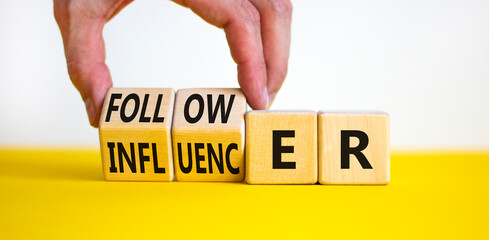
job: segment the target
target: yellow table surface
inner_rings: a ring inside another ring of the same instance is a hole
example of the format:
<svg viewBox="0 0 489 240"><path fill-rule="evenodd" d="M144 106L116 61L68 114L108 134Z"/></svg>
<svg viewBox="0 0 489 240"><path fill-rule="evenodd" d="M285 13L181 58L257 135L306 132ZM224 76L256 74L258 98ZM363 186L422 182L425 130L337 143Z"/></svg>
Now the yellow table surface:
<svg viewBox="0 0 489 240"><path fill-rule="evenodd" d="M100 155L97 150L41 150L3 149L0 153L0 239L53 239L130 238L134 239L151 238L159 239L172 238L201 238L206 237L222 239L247 238L261 238L304 239L313 237L328 238L335 237L365 239L416 239L420 238L489 239L489 151L466 152L394 152L391 157L391 183L385 186L275 185L249 185L242 183L128 182L106 182L103 178Z"/></svg>

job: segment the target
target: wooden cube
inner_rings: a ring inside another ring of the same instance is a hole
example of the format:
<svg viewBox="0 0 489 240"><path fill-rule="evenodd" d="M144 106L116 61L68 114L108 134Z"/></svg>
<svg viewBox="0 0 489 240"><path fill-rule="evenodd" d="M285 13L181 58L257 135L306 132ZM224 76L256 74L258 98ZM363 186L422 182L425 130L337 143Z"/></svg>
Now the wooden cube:
<svg viewBox="0 0 489 240"><path fill-rule="evenodd" d="M313 184L317 182L318 171L317 164L317 116L316 112L308 111L251 111L246 114L246 182L252 184Z"/></svg>
<svg viewBox="0 0 489 240"><path fill-rule="evenodd" d="M322 184L388 184L390 177L389 122L389 118L388 114L381 112L318 112L319 152L319 182Z"/></svg>
<svg viewBox="0 0 489 240"><path fill-rule="evenodd" d="M175 171L176 179L180 181L243 181L244 177L244 114L246 110L246 98L240 89L182 89L177 92L172 131Z"/></svg>
<svg viewBox="0 0 489 240"><path fill-rule="evenodd" d="M146 181L173 181L173 167L170 129L172 120L174 97L174 90L169 88L155 89L131 88L111 88L107 93L101 115L99 129L100 143L105 180Z"/></svg>

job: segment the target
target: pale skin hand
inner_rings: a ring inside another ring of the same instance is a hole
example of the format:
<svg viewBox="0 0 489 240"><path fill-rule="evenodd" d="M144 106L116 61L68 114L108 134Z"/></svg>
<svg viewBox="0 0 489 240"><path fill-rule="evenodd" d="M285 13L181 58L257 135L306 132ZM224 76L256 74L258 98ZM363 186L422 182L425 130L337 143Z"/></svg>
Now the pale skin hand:
<svg viewBox="0 0 489 240"><path fill-rule="evenodd" d="M220 28L224 29L232 56L238 67L238 81L245 95L250 106L255 109L266 109L271 105L286 76L290 44L290 30L292 10L292 6L289 0L172 0L177 3L189 8L207 22ZM104 25L133 0L54 0L54 14L62 35L69 74L74 85L80 93L85 103L90 123L93 127L98 127L99 120L104 98L107 91L112 85L110 73L105 61L105 47L102 33Z"/></svg>

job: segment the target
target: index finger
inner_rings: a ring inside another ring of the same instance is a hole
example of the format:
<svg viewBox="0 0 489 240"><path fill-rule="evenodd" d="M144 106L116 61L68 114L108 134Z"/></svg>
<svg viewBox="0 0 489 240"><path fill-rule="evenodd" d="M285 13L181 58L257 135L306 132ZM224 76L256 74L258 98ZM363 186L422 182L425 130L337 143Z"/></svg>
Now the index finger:
<svg viewBox="0 0 489 240"><path fill-rule="evenodd" d="M224 29L232 57L237 64L238 72L238 81L242 90L246 97L249 105L254 109L266 109L268 104L267 77L265 59L263 52L260 22L260 16L258 10L247 0L232 1L228 0L217 0L213 1L203 0L172 0L179 4L188 7L194 12L206 21L211 24Z"/></svg>
<svg viewBox="0 0 489 240"><path fill-rule="evenodd" d="M261 19L261 35L263 44L263 48L267 71L267 84L269 99L269 107L273 102L277 93L281 87L287 74L289 53L290 49L291 31L292 5L289 0L270 0L266 1L260 0L250 0L253 5L257 8L260 13Z"/></svg>

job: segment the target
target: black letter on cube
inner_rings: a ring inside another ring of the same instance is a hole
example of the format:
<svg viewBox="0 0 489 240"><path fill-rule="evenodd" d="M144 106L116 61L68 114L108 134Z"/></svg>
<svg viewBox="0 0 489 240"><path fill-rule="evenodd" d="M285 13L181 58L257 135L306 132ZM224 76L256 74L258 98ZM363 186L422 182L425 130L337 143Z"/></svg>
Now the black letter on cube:
<svg viewBox="0 0 489 240"><path fill-rule="evenodd" d="M366 133L362 131L356 130L341 130L341 169L350 169L350 160L349 155L352 154L357 158L363 169L373 169L373 168L365 156L361 151L365 149L368 145L369 139ZM350 137L354 137L358 138L359 142L358 146L353 148L350 147Z"/></svg>
<svg viewBox="0 0 489 240"><path fill-rule="evenodd" d="M282 144L281 140L286 137L293 138L295 137L295 131L291 130L274 130L273 133L273 169L296 169L296 162L282 162L281 155L283 153L294 153L294 146L284 146L280 145Z"/></svg>

